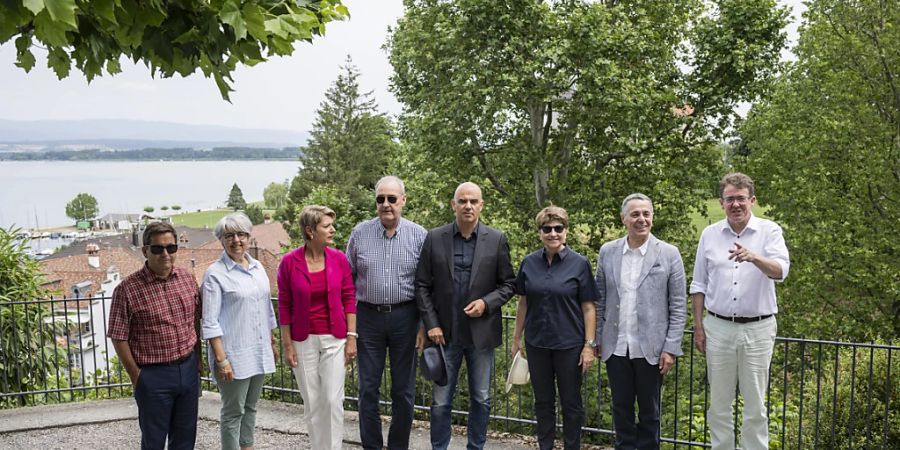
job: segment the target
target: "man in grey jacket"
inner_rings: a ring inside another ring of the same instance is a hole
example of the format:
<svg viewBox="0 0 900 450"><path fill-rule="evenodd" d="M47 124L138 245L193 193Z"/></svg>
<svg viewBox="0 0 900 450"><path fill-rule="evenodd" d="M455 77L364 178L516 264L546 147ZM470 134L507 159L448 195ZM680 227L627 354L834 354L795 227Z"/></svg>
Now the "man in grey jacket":
<svg viewBox="0 0 900 450"><path fill-rule="evenodd" d="M645 194L636 193L625 197L621 207L621 217L627 231L625 237L604 244L600 249L596 275L598 298L597 317L602 359L606 364L612 393L613 411L617 450L659 449L659 401L662 378L674 365L676 356L682 355L681 344L686 318L686 288L683 264L679 249L652 236L653 210L652 201ZM634 410L635 398L639 409L637 425Z"/></svg>

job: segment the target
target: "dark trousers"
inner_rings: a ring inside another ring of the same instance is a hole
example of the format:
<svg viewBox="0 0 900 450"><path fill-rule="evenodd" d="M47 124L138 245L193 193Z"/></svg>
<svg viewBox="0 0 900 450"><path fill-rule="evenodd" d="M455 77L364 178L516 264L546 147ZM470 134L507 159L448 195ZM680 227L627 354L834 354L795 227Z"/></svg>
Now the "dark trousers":
<svg viewBox="0 0 900 450"><path fill-rule="evenodd" d="M565 449L580 449L581 430L585 417L581 394L582 378L582 368L578 365L583 346L567 349L556 350L535 347L528 345L526 340L527 359L534 396L534 408L537 424L536 433L540 449L552 449L554 444L556 419L555 406L557 388L558 389L563 417L563 428Z"/></svg>
<svg viewBox="0 0 900 450"><path fill-rule="evenodd" d="M660 443L659 427L660 423L660 392L662 380L658 365L649 364L645 358L631 359L627 357L613 355L606 362L607 371L612 395L616 450L642 450L659 449ZM638 421L636 425L634 406L636 399L638 406Z"/></svg>
<svg viewBox="0 0 900 450"><path fill-rule="evenodd" d="M196 352L180 364L168 366L156 365L142 365L134 391L135 399L138 407L139 423L142 435L141 449L163 449L168 439L168 450L185 449L193 449L195 444L198 413L199 387L198 357Z"/></svg>
<svg viewBox="0 0 900 450"><path fill-rule="evenodd" d="M414 411L416 350L415 343L419 318L418 310L414 301L393 307L392 312L380 312L365 304L360 304L357 309L359 396L359 420L361 441L365 449L382 449L383 442L379 403L380 395L379 391L385 366L386 355L390 357L391 385L391 411L392 415L387 447L391 449L409 449L409 439Z"/></svg>

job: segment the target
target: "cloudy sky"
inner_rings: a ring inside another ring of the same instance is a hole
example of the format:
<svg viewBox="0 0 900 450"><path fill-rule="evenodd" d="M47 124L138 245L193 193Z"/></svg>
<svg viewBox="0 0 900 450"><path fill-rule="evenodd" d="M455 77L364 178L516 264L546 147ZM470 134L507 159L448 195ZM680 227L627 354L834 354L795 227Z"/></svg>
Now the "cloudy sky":
<svg viewBox="0 0 900 450"><path fill-rule="evenodd" d="M352 15L349 21L328 24L326 36L315 41L313 45L301 44L290 58L275 58L251 68L241 67L234 73L232 103L223 101L214 82L198 73L187 78L153 79L142 65L123 65L123 73L113 77L107 76L95 79L89 86L81 74L74 70L67 79L59 80L46 66L46 59L39 55L36 67L28 74L14 66L15 48L12 41L0 46L0 118L24 120L105 118L131 119L219 125L246 128L262 128L307 131L325 91L337 75L348 54L361 71L360 83L364 90L373 90L376 100L383 111L393 114L400 112L400 106L387 90L391 69L383 48L387 30L402 14L402 0L344 0ZM779 3L792 4L796 18L801 12L800 0L779 0ZM788 29L793 42L796 38L796 23Z"/></svg>

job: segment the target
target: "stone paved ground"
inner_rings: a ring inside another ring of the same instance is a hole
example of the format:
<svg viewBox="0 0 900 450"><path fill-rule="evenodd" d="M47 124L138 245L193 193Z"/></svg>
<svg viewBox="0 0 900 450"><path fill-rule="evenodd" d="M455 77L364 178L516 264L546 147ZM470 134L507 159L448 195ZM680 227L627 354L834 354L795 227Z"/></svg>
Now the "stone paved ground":
<svg viewBox="0 0 900 450"><path fill-rule="evenodd" d="M91 449L124 449L139 448L139 431L136 408L131 398L111 400L88 401L4 410L0 410L0 449ZM256 449L309 449L308 436L302 418L302 406L293 404L265 400L261 400L257 418ZM197 449L219 449L218 415L220 404L218 393L204 392L200 400ZM488 437L488 448L492 450L515 450L537 448L533 439L516 435L493 433ZM348 411L345 416L344 449L359 449L358 421L355 412ZM414 450L430 448L429 435L429 423L416 421L411 436L410 448ZM465 449L465 427L454 427L454 436L450 448L454 450ZM385 419L385 436L388 423Z"/></svg>
<svg viewBox="0 0 900 450"><path fill-rule="evenodd" d="M115 449L135 449L140 447L140 441L137 421L133 419L102 423L48 428L35 430L0 434L0 449L18 450L23 449L90 449L94 450ZM259 450L266 449L309 449L309 441L306 435L284 433L272 430L258 429L255 434L256 438L255 448ZM198 436L196 449L201 450L207 449L211 450L220 449L219 430L218 422L199 420L198 425ZM344 449L356 449L361 448L351 444L345 444Z"/></svg>

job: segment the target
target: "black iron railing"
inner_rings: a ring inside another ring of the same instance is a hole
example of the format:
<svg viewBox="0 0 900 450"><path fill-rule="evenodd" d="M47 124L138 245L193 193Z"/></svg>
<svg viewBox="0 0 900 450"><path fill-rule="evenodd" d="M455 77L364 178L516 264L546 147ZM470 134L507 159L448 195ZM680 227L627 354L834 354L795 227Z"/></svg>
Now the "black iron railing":
<svg viewBox="0 0 900 450"><path fill-rule="evenodd" d="M900 448L900 346L872 343L854 343L777 337L770 373L767 401L771 449L836 448ZM58 299L0 303L0 330L4 339L0 344L0 407L9 407L130 396L132 387L106 335L109 297L86 299ZM709 447L706 416L709 400L705 358L691 346L692 335L689 329L684 335L684 356L678 359L675 369L665 377L661 401L661 436L667 448ZM531 434L534 426L531 387L517 386L505 393L505 380L509 367L509 346L514 317L505 316L504 344L497 349L492 389L492 430ZM611 445L613 436L609 390L604 367L592 370L586 375L583 391L587 419L584 429L586 442ZM302 401L293 376L282 360L278 362L276 372L268 376L264 392L266 398L298 403ZM430 384L418 377L416 402L419 418L427 420L431 394ZM465 423L467 407L465 367L462 369L453 417L459 423ZM345 407L356 409L356 374L353 368L347 374ZM383 413L389 414L389 376L386 372L382 385ZM216 389L208 377L203 377L205 389ZM740 420L738 407L734 408L736 423Z"/></svg>

